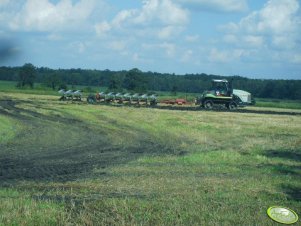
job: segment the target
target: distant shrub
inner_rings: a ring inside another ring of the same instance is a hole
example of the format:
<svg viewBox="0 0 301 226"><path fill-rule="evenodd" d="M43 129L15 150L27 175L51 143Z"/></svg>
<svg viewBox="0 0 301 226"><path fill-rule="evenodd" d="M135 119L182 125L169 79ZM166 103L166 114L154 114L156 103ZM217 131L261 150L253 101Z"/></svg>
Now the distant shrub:
<svg viewBox="0 0 301 226"><path fill-rule="evenodd" d="M59 89L63 89L67 90L68 88L66 84L60 84L58 89L61 90Z"/></svg>

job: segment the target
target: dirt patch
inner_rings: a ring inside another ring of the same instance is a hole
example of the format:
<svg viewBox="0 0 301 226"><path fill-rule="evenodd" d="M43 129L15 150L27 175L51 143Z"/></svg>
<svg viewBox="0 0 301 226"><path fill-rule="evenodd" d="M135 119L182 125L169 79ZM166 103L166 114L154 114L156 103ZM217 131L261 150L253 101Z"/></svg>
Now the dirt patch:
<svg viewBox="0 0 301 226"><path fill-rule="evenodd" d="M58 122L67 123L75 123L80 122L80 120L73 118L69 118L61 117L57 115L46 115L27 109L21 108L16 105L21 104L31 104L37 108L37 109L42 107L34 104L34 102L30 101L20 101L8 99L5 100L0 100L0 113L7 116L26 122L31 119L36 118L41 120L45 120Z"/></svg>
<svg viewBox="0 0 301 226"><path fill-rule="evenodd" d="M24 109L18 105L26 103L36 107L33 102L26 102L11 100L0 100L0 112L19 121L25 125L26 129L16 136L14 141L7 144L0 145L0 186L11 184L21 181L42 181L63 182L75 180L81 178L99 177L95 169L105 169L117 164L123 164L145 155L151 155L170 154L174 152L163 144L160 144L153 140L144 131L135 131L140 135L130 146L114 145L111 143L106 131L100 127L90 127L85 123L69 115L65 116L47 115L42 114L33 110ZM58 137L56 133L61 133Z"/></svg>
<svg viewBox="0 0 301 226"><path fill-rule="evenodd" d="M90 147L81 151L77 148L65 150L56 151L50 148L48 151L44 152L39 155L35 154L31 157L22 158L22 156L0 156L0 185L4 183L13 183L20 180L41 181L48 181L63 182L75 180L79 178L87 178L99 176L97 173L93 174L93 169L105 169L114 165L126 163L144 154L151 154L151 150L149 147L139 148L139 150L135 147L131 147L123 148L119 147L115 148L103 148L92 145Z"/></svg>
<svg viewBox="0 0 301 226"><path fill-rule="evenodd" d="M56 181L66 181L74 179L77 175L81 173L85 167L85 163L59 164L42 164L38 162L28 159L6 158L2 158L0 161L1 166L0 169L0 178L1 182L13 182L17 180L37 180L41 181L41 180L45 181L46 180L51 181L55 180Z"/></svg>
<svg viewBox="0 0 301 226"><path fill-rule="evenodd" d="M282 158L290 160L298 161L301 162L301 153L297 152L297 150L285 150L281 151L277 150L267 150L265 154L265 156L275 158Z"/></svg>

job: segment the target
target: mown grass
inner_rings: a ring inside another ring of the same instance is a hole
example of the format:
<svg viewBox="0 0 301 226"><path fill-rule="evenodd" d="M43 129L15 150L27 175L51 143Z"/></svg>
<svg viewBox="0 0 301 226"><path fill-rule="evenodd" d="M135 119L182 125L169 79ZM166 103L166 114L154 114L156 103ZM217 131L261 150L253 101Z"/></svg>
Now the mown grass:
<svg viewBox="0 0 301 226"><path fill-rule="evenodd" d="M17 132L21 129L20 125L17 124L16 121L13 120L0 114L0 144L6 142L7 142L15 136Z"/></svg>
<svg viewBox="0 0 301 226"><path fill-rule="evenodd" d="M31 103L25 102L17 106L47 115L60 115L60 117L76 119L84 123L87 128L104 135L112 145L127 148L135 147L148 148L148 152L128 162L103 168L95 166L90 173L91 177L80 177L73 181L61 182L21 180L0 189L1 206L0 211L1 219L0 224L41 225L64 225L68 224L89 225L276 225L273 221L267 217L266 210L269 206L278 205L290 207L300 214L301 168L301 116L254 114L243 114L232 112L208 112L172 111L153 109L89 105L57 102L55 97L11 94L11 98L21 100L31 100ZM41 141L26 136L18 142L43 142L45 146L61 147L62 137L66 140L64 145L79 145L78 141L90 142L89 137L84 137L81 128L65 137L66 125L45 121L45 126L50 125L40 136ZM10 129L14 122L5 116L1 116L7 121L4 130ZM39 156L39 150L32 150L33 154ZM34 127L28 129L34 134ZM79 147L78 152L86 151ZM23 150L15 150L16 153Z"/></svg>
<svg viewBox="0 0 301 226"><path fill-rule="evenodd" d="M270 99L266 99L260 98L262 99L256 99L256 106L259 107L267 107L274 108L291 109L301 109L301 100L286 100Z"/></svg>
<svg viewBox="0 0 301 226"><path fill-rule="evenodd" d="M0 225L54 225L60 225L65 216L64 215L64 208L62 204L55 203L50 201L42 201L44 202L34 200L30 197L12 189L0 189L0 198L1 202L0 209Z"/></svg>

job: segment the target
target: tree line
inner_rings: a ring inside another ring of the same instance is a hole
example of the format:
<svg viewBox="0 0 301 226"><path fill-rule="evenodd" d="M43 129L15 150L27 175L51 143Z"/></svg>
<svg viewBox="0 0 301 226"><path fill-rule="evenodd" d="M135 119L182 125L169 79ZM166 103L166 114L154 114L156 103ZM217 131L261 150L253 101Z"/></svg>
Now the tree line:
<svg viewBox="0 0 301 226"><path fill-rule="evenodd" d="M284 80L262 79L253 79L240 76L224 76L207 74L203 73L199 74L194 74L178 75L165 73L149 72L143 72L136 68L129 70L116 71L106 70L72 69L52 69L45 67L35 67L31 64L26 64L21 67L0 67L0 80L17 81L17 86L21 88L25 86L33 87L35 82L44 84L49 87L55 90L63 88L67 89L67 86L75 87L77 85L106 87L112 91L116 91L129 90L137 92L160 91L196 93L200 93L210 88L212 79L221 79L225 78L229 81L233 81L233 87L251 92L255 97L262 98L290 99L295 100L301 100L301 80Z"/></svg>

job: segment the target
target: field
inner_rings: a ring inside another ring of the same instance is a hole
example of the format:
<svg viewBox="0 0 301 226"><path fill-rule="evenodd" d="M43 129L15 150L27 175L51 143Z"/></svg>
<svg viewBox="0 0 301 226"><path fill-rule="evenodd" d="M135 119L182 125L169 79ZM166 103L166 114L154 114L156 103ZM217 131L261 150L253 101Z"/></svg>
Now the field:
<svg viewBox="0 0 301 226"><path fill-rule="evenodd" d="M72 102L59 102L57 96L36 93L0 92L0 225L276 225L266 214L267 208L274 205L287 206L301 215L301 110L263 108L274 113L268 114L260 108L251 108L258 113L165 110L144 108L120 107Z"/></svg>
<svg viewBox="0 0 301 226"><path fill-rule="evenodd" d="M269 107L274 108L291 109L301 109L301 101L291 100L286 100L268 99L257 99L256 107Z"/></svg>

